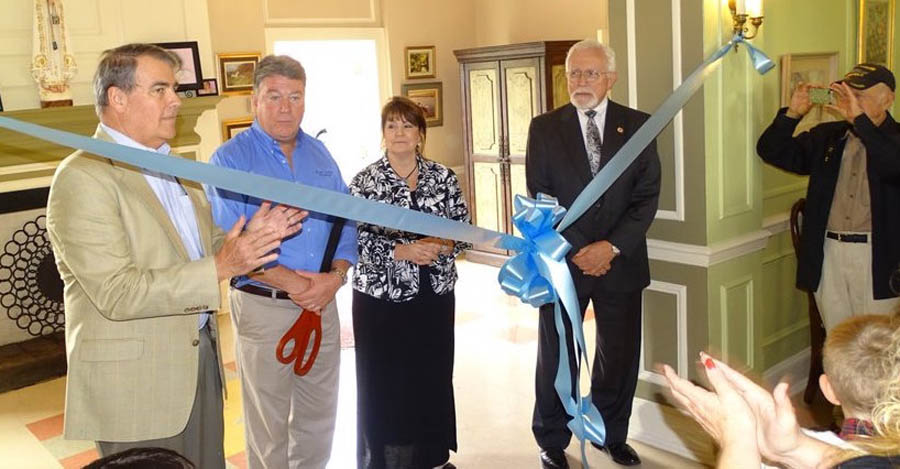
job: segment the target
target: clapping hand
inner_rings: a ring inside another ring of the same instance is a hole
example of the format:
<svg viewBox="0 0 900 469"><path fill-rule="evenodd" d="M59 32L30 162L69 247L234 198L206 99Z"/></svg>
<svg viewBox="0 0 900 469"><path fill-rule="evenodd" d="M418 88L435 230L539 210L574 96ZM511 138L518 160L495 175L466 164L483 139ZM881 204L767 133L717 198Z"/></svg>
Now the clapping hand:
<svg viewBox="0 0 900 469"><path fill-rule="evenodd" d="M260 206L246 226L246 230L252 232L268 227L281 239L288 237L299 231L302 227L302 220L306 218L308 214L307 211L284 205L279 205L272 207L271 202L265 201Z"/></svg>
<svg viewBox="0 0 900 469"><path fill-rule="evenodd" d="M273 261L279 256L274 250L279 247L281 238L280 234L270 227L266 226L253 231L243 231L245 224L245 217L242 215L225 236L223 244L214 257L219 282L235 276L246 274L260 266Z"/></svg>

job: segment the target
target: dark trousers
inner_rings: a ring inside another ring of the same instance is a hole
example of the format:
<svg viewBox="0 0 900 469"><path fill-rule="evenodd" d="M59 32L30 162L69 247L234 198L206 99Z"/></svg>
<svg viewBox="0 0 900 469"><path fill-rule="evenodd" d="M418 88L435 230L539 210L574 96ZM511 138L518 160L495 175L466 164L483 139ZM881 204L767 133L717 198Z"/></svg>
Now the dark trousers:
<svg viewBox="0 0 900 469"><path fill-rule="evenodd" d="M607 430L606 445L624 442L627 438L628 426L637 379L641 346L641 306L642 290L632 292L596 293L588 297L579 297L582 321L589 299L593 302L597 331L595 356L592 365L591 388L593 402L601 413ZM568 447L572 434L565 424L573 417L567 415L554 387L559 355L559 338L555 327L553 303L541 306L539 313L539 332L536 374L536 400L534 409L532 429L538 445L543 449ZM572 382L573 396L578 392L577 375L574 366L574 344L570 343L568 351ZM571 338L572 326L564 310L563 321L567 336Z"/></svg>

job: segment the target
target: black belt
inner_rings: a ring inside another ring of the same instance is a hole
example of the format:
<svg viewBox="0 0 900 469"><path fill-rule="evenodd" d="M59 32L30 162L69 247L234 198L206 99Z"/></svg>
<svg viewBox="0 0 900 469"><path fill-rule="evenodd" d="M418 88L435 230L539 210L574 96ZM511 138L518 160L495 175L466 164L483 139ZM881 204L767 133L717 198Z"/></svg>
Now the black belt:
<svg viewBox="0 0 900 469"><path fill-rule="evenodd" d="M236 286L236 279L231 279L231 286L236 289L246 293L269 298L278 299L290 299L288 294L285 292L280 290L261 287L256 286L251 284L247 284L240 287Z"/></svg>
<svg viewBox="0 0 900 469"><path fill-rule="evenodd" d="M832 239L837 240L842 242L857 243L864 243L868 242L868 234L846 234L829 231L826 233L826 237Z"/></svg>

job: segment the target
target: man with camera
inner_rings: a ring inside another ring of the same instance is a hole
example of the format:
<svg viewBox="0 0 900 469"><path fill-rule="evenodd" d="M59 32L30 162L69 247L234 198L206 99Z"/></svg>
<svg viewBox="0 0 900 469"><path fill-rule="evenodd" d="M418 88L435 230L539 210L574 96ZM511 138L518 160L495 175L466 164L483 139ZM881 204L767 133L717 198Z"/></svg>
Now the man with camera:
<svg viewBox="0 0 900 469"><path fill-rule="evenodd" d="M891 313L900 301L890 287L890 277L900 260L900 126L888 112L894 101L895 77L891 71L880 65L863 63L856 66L842 79L825 88L801 83L793 93L789 107L781 109L757 142L757 151L764 161L784 170L809 177L805 208L801 231L801 247L798 256L797 287L814 292L826 331L851 315L870 313ZM822 105L842 116L844 121L823 123L793 137L795 129L802 118L815 105Z"/></svg>

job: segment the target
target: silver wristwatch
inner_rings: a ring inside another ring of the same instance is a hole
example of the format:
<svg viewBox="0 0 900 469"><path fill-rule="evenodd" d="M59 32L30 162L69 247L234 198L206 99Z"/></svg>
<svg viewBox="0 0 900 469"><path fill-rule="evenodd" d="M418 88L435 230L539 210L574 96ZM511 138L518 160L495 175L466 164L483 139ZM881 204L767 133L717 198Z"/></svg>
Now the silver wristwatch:
<svg viewBox="0 0 900 469"><path fill-rule="evenodd" d="M615 256L621 255L620 254L621 252L619 248L618 248L614 245L610 243L610 245Z"/></svg>

